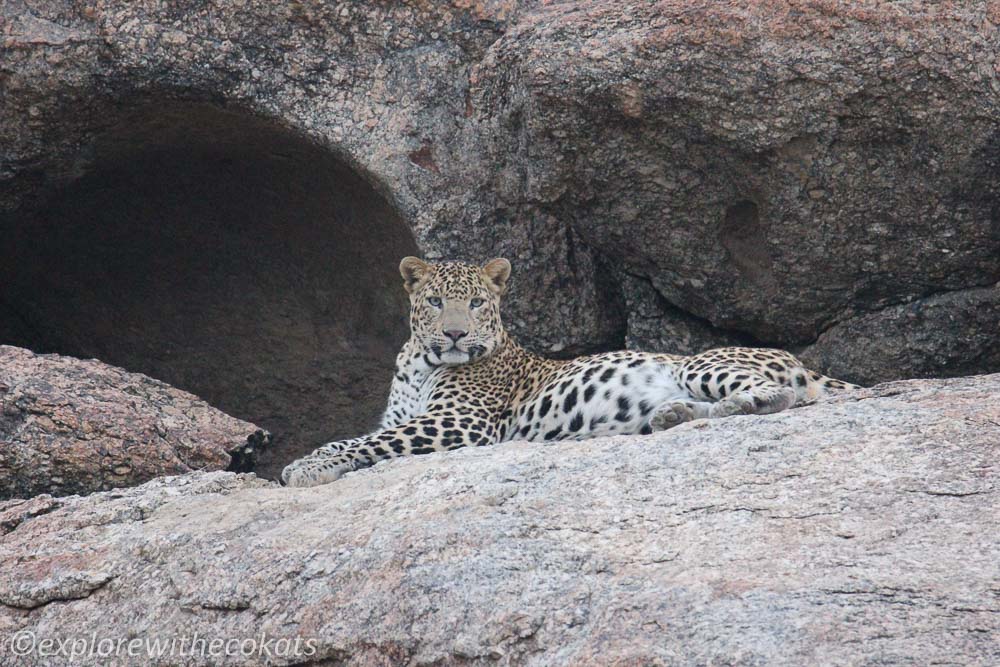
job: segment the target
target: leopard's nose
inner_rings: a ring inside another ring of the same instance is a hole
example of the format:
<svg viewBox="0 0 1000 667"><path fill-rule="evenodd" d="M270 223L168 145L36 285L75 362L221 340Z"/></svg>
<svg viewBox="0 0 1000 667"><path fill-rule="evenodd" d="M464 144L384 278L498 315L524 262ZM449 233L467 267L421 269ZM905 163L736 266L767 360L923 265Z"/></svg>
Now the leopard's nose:
<svg viewBox="0 0 1000 667"><path fill-rule="evenodd" d="M453 341L457 343L460 339L466 336L468 332L461 330L456 330L445 330L444 335Z"/></svg>

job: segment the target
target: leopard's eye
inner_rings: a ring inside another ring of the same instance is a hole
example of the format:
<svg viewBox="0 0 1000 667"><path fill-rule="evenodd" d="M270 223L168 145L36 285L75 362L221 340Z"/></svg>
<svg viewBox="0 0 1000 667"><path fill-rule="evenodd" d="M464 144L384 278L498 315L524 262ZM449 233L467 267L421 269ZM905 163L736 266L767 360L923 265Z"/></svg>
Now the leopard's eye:
<svg viewBox="0 0 1000 667"><path fill-rule="evenodd" d="M435 296L430 296L427 300L430 305L439 309L442 305L442 298Z"/></svg>
<svg viewBox="0 0 1000 667"><path fill-rule="evenodd" d="M477 308L483 305L484 301L482 298L474 298L470 300L470 307L473 308Z"/></svg>

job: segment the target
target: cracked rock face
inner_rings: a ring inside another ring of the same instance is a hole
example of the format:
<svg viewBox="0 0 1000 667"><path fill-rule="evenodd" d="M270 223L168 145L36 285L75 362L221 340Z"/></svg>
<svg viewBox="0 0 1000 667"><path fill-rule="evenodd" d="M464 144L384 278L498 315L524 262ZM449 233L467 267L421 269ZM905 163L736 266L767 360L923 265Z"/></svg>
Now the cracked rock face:
<svg viewBox="0 0 1000 667"><path fill-rule="evenodd" d="M159 476L200 470L252 469L258 450L267 444L268 435L249 423L230 417L192 395L145 376L128 372L99 362L34 353L10 346L0 346L0 499L25 498L41 493L57 495L79 494L139 484Z"/></svg>
<svg viewBox="0 0 1000 667"><path fill-rule="evenodd" d="M995 3L963 3L960 9L933 3L724 3L674 1L651 4L603 2L554 5L529 12L490 50L477 78L483 101L520 130L525 150L511 161L524 162L532 195L558 203L585 244L630 274L647 280L663 300L664 329L671 330L677 309L718 329L714 343L741 336L775 346L803 348L828 331L857 332L879 322L881 344L854 355L851 335L831 335L817 345L816 356L845 378L869 381L923 374L963 374L971 366L996 370L995 359L984 360L975 345L965 349L950 343L970 329L997 341L997 291L978 295L989 317L967 309L963 297L934 302L938 313L948 312L951 324L935 336L891 326L900 303L919 310L927 298L993 287L1000 279L1000 14ZM632 329L629 337L669 351L685 351L691 337L679 335L677 344ZM927 346L934 349L908 356L895 351Z"/></svg>
<svg viewBox="0 0 1000 667"><path fill-rule="evenodd" d="M819 340L800 354L807 364L828 369L835 376L853 375L863 382L873 382L897 375L900 368L910 368L926 376L940 376L974 374L984 368L1000 367L1000 350L995 333L1000 330L1000 284L987 288L961 290L918 300L847 321L832 328L820 336Z"/></svg>
<svg viewBox="0 0 1000 667"><path fill-rule="evenodd" d="M186 637L313 639L314 653L298 656L296 664L584 664L996 664L1000 659L1000 542L995 538L1000 509L996 453L1000 435L1000 374L955 380L896 382L781 414L694 422L651 436L540 445L521 443L395 460L350 475L331 485L309 489L283 489L249 475L195 473L81 498L39 498L0 503L0 634L31 628L40 637ZM257 657L235 657L225 664L261 664ZM35 664L7 653L4 665ZM189 664L218 664L219 660L193 658ZM77 664L104 664L86 657Z"/></svg>
<svg viewBox="0 0 1000 667"><path fill-rule="evenodd" d="M833 375L860 382L997 371L1000 342L1000 11L995 1L862 3L844 0L719 3L708 0L539 2L511 0L392 3L246 0L187 6L90 0L13 0L2 7L0 67L0 234L16 241L0 249L0 281L18 287L0 292L0 341L105 360L157 376L277 433L288 459L324 439L357 434L374 424L385 395L393 353L405 333L405 301L393 274L403 253L474 260L507 255L516 267L504 315L514 335L536 351L563 356L625 346L684 353L733 342L789 347ZM124 229L129 260L110 266L98 243ZM68 320L76 326L71 340L51 340Z"/></svg>

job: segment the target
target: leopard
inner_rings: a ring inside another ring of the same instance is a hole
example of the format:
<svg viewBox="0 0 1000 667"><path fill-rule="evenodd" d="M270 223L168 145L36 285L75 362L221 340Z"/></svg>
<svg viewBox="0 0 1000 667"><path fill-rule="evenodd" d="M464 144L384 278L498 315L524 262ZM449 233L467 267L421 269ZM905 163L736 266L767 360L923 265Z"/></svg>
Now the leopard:
<svg viewBox="0 0 1000 667"><path fill-rule="evenodd" d="M501 320L501 299L508 290L512 267L508 259L496 258L481 265L457 261L428 262L416 257L405 257L398 266L410 303L410 336L398 354L386 409L377 430L358 437L325 444L283 468L280 481L291 488L331 483L346 474L392 458L497 444L515 440L534 442L577 440L619 435L640 435L670 429L695 420L771 414L858 386L806 368L794 355L784 350L759 347L722 347L691 355L623 350L592 354L569 359L546 358L522 347L508 333Z"/></svg>

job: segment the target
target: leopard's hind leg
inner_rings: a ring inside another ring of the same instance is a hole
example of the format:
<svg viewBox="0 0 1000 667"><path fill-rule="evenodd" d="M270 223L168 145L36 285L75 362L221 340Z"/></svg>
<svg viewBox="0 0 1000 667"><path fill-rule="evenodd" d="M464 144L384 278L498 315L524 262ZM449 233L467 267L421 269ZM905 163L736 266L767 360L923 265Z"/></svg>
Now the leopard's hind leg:
<svg viewBox="0 0 1000 667"><path fill-rule="evenodd" d="M758 348L720 348L687 358L679 364L676 371L678 383L689 395L690 399L671 402L660 407L655 411L650 424L654 430L668 428L693 419L722 417L743 414L770 414L790 408L798 401L806 398L806 389L819 384L813 373L807 369L792 355L784 351Z"/></svg>
<svg viewBox="0 0 1000 667"><path fill-rule="evenodd" d="M675 401L659 407L654 411L650 424L653 430L663 430L691 420L705 418L717 418L742 414L769 414L785 410L796 403L796 391L791 387L782 385L762 377L753 377L747 383L747 388L736 392L716 401L690 400Z"/></svg>

